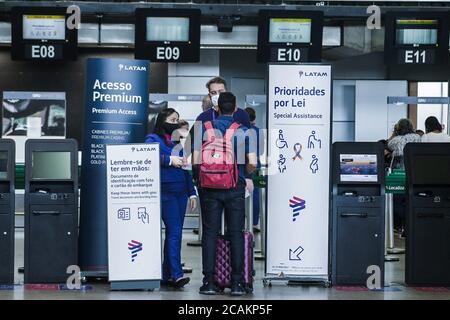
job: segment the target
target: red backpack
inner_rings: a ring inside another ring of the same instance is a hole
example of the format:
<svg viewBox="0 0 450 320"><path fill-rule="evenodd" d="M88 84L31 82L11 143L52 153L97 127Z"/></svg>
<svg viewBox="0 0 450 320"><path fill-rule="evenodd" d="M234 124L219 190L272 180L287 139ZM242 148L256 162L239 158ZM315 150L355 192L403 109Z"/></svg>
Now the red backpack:
<svg viewBox="0 0 450 320"><path fill-rule="evenodd" d="M238 179L238 169L232 143L233 136L240 126L239 124L235 122L227 129L224 137L216 137L212 123L209 121L204 124L206 129L207 141L203 143L201 151L201 162L199 170L199 180L201 188L222 189L228 189L236 187Z"/></svg>

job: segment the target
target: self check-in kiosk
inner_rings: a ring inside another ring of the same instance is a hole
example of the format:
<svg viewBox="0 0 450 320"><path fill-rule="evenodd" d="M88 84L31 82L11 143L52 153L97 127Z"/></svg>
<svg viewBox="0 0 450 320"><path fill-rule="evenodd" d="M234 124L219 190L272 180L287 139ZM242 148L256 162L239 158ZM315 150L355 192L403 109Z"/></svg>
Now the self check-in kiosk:
<svg viewBox="0 0 450 320"><path fill-rule="evenodd" d="M436 286L450 286L450 280L450 147L450 143L408 143L404 149L406 176L407 206L406 227L406 245L405 282L409 285Z"/></svg>
<svg viewBox="0 0 450 320"><path fill-rule="evenodd" d="M24 283L65 283L69 275L66 272L69 265L77 265L78 211L78 175L77 171L78 153L77 141L70 139L31 139L26 142L25 149L25 265Z"/></svg>
<svg viewBox="0 0 450 320"><path fill-rule="evenodd" d="M0 139L0 284L13 284L14 280L14 229L15 197L15 188L14 184L15 178L15 144L13 140L7 139Z"/></svg>
<svg viewBox="0 0 450 320"><path fill-rule="evenodd" d="M385 242L384 238L385 204L384 177L384 149L382 143L346 142L335 142L333 146L333 201L332 234L332 281L333 285L340 284L366 285L368 279L379 266L380 276L380 285L384 287L384 258Z"/></svg>

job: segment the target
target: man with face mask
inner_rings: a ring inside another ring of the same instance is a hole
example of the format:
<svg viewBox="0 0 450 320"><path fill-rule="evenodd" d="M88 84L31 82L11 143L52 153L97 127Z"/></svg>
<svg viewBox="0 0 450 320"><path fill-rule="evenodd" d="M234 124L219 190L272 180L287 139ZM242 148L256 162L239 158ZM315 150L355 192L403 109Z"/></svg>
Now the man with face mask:
<svg viewBox="0 0 450 320"><path fill-rule="evenodd" d="M219 115L218 103L219 93L227 91L226 82L223 78L219 77L214 77L206 83L206 87L208 90L208 94L210 98L213 107L203 112L197 117L196 121L200 121L204 123L208 121L214 121ZM233 120L238 123L245 127L250 128L251 126L249 117L247 113L243 109L237 108L233 115Z"/></svg>

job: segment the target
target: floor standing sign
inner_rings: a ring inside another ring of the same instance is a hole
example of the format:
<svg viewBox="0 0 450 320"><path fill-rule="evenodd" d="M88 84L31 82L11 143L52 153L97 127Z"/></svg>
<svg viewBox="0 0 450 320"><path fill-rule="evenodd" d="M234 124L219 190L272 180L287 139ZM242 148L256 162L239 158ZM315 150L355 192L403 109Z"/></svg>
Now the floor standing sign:
<svg viewBox="0 0 450 320"><path fill-rule="evenodd" d="M331 66L315 64L268 64L268 127L270 131L268 135L269 165L267 199L266 279L310 280L329 283L329 221L330 187L331 101Z"/></svg>
<svg viewBox="0 0 450 320"><path fill-rule="evenodd" d="M109 280L113 290L136 289L153 289L158 287L162 276L161 265L161 206L159 144L128 144L124 145L106 145L107 172L108 249Z"/></svg>
<svg viewBox="0 0 450 320"><path fill-rule="evenodd" d="M79 261L83 276L91 277L106 277L108 269L107 242L107 205L105 180L106 168L106 144L141 143L145 137L148 118L148 96L149 62L141 60L119 59L106 59L92 58L87 60L85 92L85 109L81 180L81 197L79 251Z"/></svg>

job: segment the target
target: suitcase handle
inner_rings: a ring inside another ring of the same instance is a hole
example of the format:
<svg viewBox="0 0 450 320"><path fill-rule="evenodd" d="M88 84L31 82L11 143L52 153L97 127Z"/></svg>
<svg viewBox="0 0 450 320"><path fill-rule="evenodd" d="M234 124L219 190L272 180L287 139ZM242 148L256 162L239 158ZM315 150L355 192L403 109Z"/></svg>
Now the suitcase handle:
<svg viewBox="0 0 450 320"><path fill-rule="evenodd" d="M36 210L32 212L35 215L59 215L62 213L59 211L36 211Z"/></svg>
<svg viewBox="0 0 450 320"><path fill-rule="evenodd" d="M444 218L444 214L442 213L419 213L418 216L420 218Z"/></svg>
<svg viewBox="0 0 450 320"><path fill-rule="evenodd" d="M340 216L344 218L351 217L367 218L368 216L368 214L366 213L341 213L341 215Z"/></svg>

